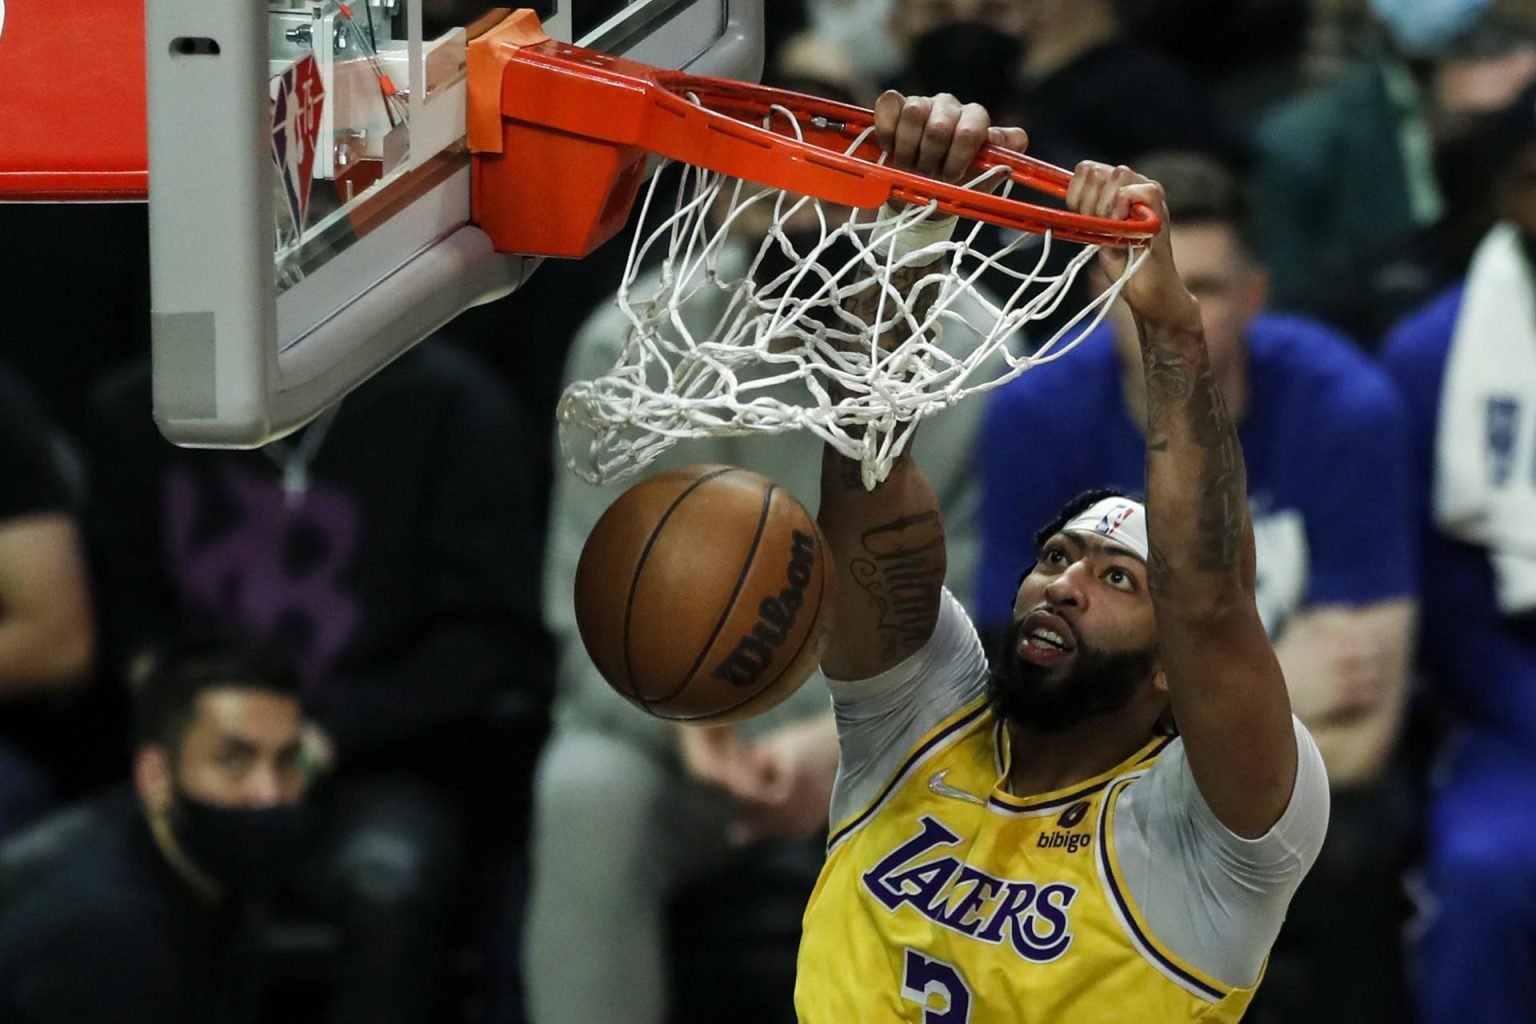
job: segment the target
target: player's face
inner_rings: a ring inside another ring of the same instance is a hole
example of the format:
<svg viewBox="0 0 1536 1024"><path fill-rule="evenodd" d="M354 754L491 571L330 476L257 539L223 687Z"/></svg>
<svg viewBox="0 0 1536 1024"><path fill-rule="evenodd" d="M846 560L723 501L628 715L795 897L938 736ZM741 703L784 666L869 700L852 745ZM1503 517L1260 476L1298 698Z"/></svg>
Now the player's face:
<svg viewBox="0 0 1536 1024"><path fill-rule="evenodd" d="M1088 534L1058 533L1045 543L1032 570L1021 583L1014 602L1015 652L1020 659L1047 669L1068 666L1084 646L1107 652L1141 650L1155 645L1156 633L1144 562L1123 548Z"/></svg>
<svg viewBox="0 0 1536 1024"><path fill-rule="evenodd" d="M1140 686L1150 683L1156 664L1156 630L1143 562L1125 550L1091 535L1058 533L1044 544L1034 567L1021 583L1014 604L1011 630L992 655L994 702L1006 718L1047 731L1058 731L1124 707Z"/></svg>

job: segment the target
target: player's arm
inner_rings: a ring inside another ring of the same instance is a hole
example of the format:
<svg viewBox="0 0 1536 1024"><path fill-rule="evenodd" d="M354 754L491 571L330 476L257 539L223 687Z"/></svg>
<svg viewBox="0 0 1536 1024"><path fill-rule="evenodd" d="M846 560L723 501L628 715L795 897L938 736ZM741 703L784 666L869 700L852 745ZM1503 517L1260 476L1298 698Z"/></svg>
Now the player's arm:
<svg viewBox="0 0 1536 1024"><path fill-rule="evenodd" d="M1410 656L1417 614L1417 604L1407 597L1354 606L1334 605L1307 610L1291 618L1274 646L1288 683L1295 712L1309 728L1324 759L1332 785L1339 789L1371 783L1384 768L1398 736L1407 697Z"/></svg>
<svg viewBox="0 0 1536 1024"><path fill-rule="evenodd" d="M869 492L863 487L858 464L827 447L824 455L818 520L828 542L836 578L834 631L822 660L823 671L835 679L866 679L894 666L926 644L937 622L946 564L944 531L938 500L926 477L909 455L898 459L886 480ZM977 104L962 104L952 96L909 97L887 90L874 106L877 135L893 166L949 181L959 180L988 140L1022 151L1028 139L1020 129L992 129L987 111ZM926 270L913 266L892 274L895 287L909 291ZM874 320L873 308L861 312L868 323ZM857 297L849 307L856 315L861 314ZM869 302L879 299L870 291Z"/></svg>
<svg viewBox="0 0 1536 1024"><path fill-rule="evenodd" d="M1288 805L1296 774L1297 750L1285 680L1255 605L1255 546L1248 509L1245 467L1237 433L1210 367L1199 307L1175 272L1168 235L1168 213L1161 187L1126 169L1086 163L1079 167L1069 191L1068 206L1083 213L1124 219L1136 201L1152 207L1163 219L1164 228L1150 244L1150 257L1121 293L1137 320L1147 389L1146 484L1149 544L1148 581L1159 632L1160 658L1191 771L1208 806L1226 827L1240 836L1255 838L1270 830ZM1125 265L1125 252L1105 252L1106 269L1116 278Z"/></svg>

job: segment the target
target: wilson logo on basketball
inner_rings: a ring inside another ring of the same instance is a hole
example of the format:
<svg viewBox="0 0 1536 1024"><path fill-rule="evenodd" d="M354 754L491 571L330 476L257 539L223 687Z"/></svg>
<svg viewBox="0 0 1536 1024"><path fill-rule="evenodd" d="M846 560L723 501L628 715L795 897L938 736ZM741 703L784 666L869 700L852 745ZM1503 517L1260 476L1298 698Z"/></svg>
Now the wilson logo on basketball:
<svg viewBox="0 0 1536 1024"><path fill-rule="evenodd" d="M815 542L812 536L797 530L793 534L790 554L787 566L787 585L777 595L763 598L758 605L759 618L749 634L742 636L732 651L711 673L714 677L738 687L751 687L772 663L775 652L782 645L795 624L804 603L804 591L811 581Z"/></svg>

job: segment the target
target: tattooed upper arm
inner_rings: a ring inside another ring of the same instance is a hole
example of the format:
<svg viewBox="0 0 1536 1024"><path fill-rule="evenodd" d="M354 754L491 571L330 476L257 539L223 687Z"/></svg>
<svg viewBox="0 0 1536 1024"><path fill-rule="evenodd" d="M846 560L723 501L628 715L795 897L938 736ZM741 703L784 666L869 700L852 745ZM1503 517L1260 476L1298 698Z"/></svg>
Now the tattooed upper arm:
<svg viewBox="0 0 1536 1024"><path fill-rule="evenodd" d="M902 516L866 529L848 563L849 574L865 594L874 614L873 628L878 635L882 656L896 661L918 650L931 634L938 617L944 570L944 543L942 521L937 509Z"/></svg>
<svg viewBox="0 0 1536 1024"><path fill-rule="evenodd" d="M859 464L828 447L824 457L819 519L835 561L838 580L834 629L823 658L823 667L833 678L867 678L891 667L924 646L938 620L946 563L943 523L935 494L914 461L907 454L896 459L886 480L872 490L865 490ZM876 317L894 308L894 294L912 295L915 288L923 291L907 308L913 309L916 323L922 323L938 289L921 285L930 267L907 267L893 273L888 286L873 284L846 300L845 308L874 329ZM879 339L882 347L891 348L905 340L899 323Z"/></svg>

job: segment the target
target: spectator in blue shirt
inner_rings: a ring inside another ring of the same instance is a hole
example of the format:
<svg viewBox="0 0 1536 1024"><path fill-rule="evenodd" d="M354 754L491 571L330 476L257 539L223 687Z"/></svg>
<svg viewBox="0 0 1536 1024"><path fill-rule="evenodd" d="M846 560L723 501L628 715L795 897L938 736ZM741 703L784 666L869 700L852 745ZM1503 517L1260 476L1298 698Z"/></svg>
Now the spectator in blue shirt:
<svg viewBox="0 0 1536 1024"><path fill-rule="evenodd" d="M1536 86L1488 126L1495 175L1492 199L1500 220L1476 251L1467 279L1400 324L1388 340L1383 356L1408 405L1413 443L1414 495L1427 574L1422 596L1425 622L1420 654L1430 692L1454 725L1444 750L1428 815L1423 928L1416 929L1423 1022L1536 1020L1536 966L1532 963L1531 936L1536 924L1536 708L1536 612L1526 588L1530 579L1523 533L1533 507L1531 410L1536 406L1536 121Z"/></svg>
<svg viewBox="0 0 1536 1024"><path fill-rule="evenodd" d="M1287 677L1294 709L1312 731L1327 763L1335 797L1334 823L1319 864L1300 892L1275 954L1278 963L1294 950L1314 992L1326 990L1337 1017L1320 1018L1305 1008L1300 986L1274 984L1261 998L1278 1003L1294 993L1298 1007L1282 1019L1394 1019L1391 1000L1398 999L1396 849L1389 834L1405 828L1380 790L1401 721L1415 612L1415 582L1404 411L1388 380L1344 339L1316 322L1264 314L1267 276L1251 255L1240 187L1221 166L1194 154L1170 154L1139 161L1138 169L1164 184L1176 225L1171 241L1181 274L1200 303L1213 369L1243 441L1258 554L1257 600ZM1118 304L1107 321L1058 364L1028 372L996 394L987 413L977 457L983 483L981 567L975 594L980 626L1006 624L1020 566L1033 562L1031 528L1074 495L1095 487L1141 488L1144 462L1144 387L1134 323ZM1346 918L1322 907L1340 899L1352 907Z"/></svg>

